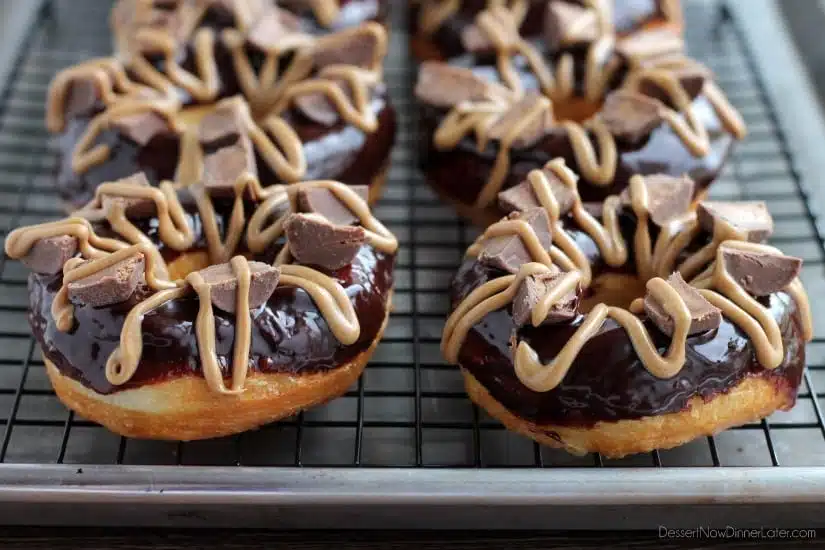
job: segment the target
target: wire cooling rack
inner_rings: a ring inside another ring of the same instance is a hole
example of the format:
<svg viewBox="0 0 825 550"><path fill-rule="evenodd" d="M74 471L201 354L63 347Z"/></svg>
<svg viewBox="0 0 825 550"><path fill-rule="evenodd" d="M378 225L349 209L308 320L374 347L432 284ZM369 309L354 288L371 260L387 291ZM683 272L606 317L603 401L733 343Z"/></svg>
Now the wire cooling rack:
<svg viewBox="0 0 825 550"><path fill-rule="evenodd" d="M19 263L0 258L0 479L21 490L4 498L12 501L31 490L42 495L56 486L86 488L80 475L98 472L93 480L117 494L127 487L149 495L162 478L170 483L200 484L206 479L226 487L259 487L261 479L286 483L300 472L318 473L335 466L335 475L354 483L377 483L382 496L403 493L400 483L411 482L410 492L479 486L478 503L497 492L490 480L506 481L526 494L552 479L548 492L561 490L563 483L585 483L590 479L658 480L663 492L676 500L674 482L699 490L716 478L747 483L752 477L771 481L771 492L795 475L810 480L817 471L800 467L825 465L825 434L820 387L825 387L825 305L818 303L825 284L822 271L825 254L817 207L804 188L744 31L720 2L686 1L687 39L692 53L710 66L749 126L750 133L712 190L715 198L766 200L777 224L773 243L805 260L802 277L813 300L816 338L808 348L809 366L795 409L671 450L610 461L597 455L574 457L510 433L469 402L464 394L460 374L440 358L439 340L447 309L446 287L469 242L477 233L436 200L416 170L416 118L411 90L415 70L408 60L403 1L394 6L391 54L385 71L401 124L388 185L376 213L399 238L401 245L397 268L394 311L384 339L360 381L341 398L281 422L234 437L191 443L138 441L120 437L64 409L51 390L40 355L27 324L26 271ZM48 82L58 69L111 51L106 17L111 3L99 0L56 0L45 3L22 49L0 104L0 227L5 235L12 227L54 219L62 214L52 182L57 153L42 125ZM522 477L507 479L488 469L518 467ZM365 467L404 468L391 475ZM782 498L799 500L801 494L796 488ZM611 478L608 469L630 466ZM38 491L27 484L40 474ZM665 471L678 472L677 477L661 477ZM460 472L472 467L471 479ZM434 467L451 468L434 475ZM689 474L677 467L694 467ZM192 468L164 468L183 464Z"/></svg>

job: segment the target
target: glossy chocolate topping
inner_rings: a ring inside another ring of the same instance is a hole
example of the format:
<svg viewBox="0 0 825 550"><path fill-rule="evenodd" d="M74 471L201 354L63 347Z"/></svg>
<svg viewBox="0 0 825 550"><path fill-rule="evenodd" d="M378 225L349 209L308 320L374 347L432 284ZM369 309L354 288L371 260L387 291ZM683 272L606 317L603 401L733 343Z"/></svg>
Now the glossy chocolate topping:
<svg viewBox="0 0 825 550"><path fill-rule="evenodd" d="M693 156L669 125L664 123L654 130L646 141L633 146L617 143L618 153L616 175L611 185L603 186L594 185L582 174L579 189L583 202L599 201L626 188L632 175L667 174L677 177L687 173L695 182L697 194L707 188L719 174L735 140L722 126L714 110L703 95L693 101L693 109L706 126L710 140L711 152L703 157ZM423 106L421 111L424 130L421 134L421 163L425 166L428 179L435 188L449 197L471 205L489 179L500 144L492 140L481 153L472 139L464 139L455 149L440 151L434 146L432 136L446 113L429 106ZM525 149L511 150L511 168L502 188L509 188L521 182L531 170L540 168L553 158L564 158L568 166L577 173L581 172L565 129L559 126L557 131L546 136L537 144Z"/></svg>
<svg viewBox="0 0 825 550"><path fill-rule="evenodd" d="M312 122L296 109L286 112L283 117L293 128L302 142L307 163L307 172L304 179L334 179L354 185L370 185L387 161L394 141L396 123L394 110L388 102L385 91L381 89L373 102L379 125L375 132L367 133L350 124L340 121L330 128ZM123 178L143 170L152 185L157 185L161 180L173 180L180 155L180 138L172 133L156 135L147 145L142 147L115 129L105 130L96 142L108 144L112 151L109 160L82 173L75 172L71 166L72 150L89 123L90 117L69 119L66 132L58 139L62 153L57 176L57 184L61 197L74 208L79 208L91 200L98 185ZM257 158L258 172L262 185L268 186L279 182L265 162Z"/></svg>
<svg viewBox="0 0 825 550"><path fill-rule="evenodd" d="M608 319L600 331L586 343L559 386L547 392L534 392L521 383L514 370L511 346L513 334L536 350L543 364L551 361L579 327L585 315L569 323L517 329L509 307L491 312L470 330L459 355L459 361L490 393L494 398L519 417L535 423L574 426L587 426L599 421L613 421L681 411L695 395L707 400L726 391L750 375L772 379L780 390L795 394L805 365L804 341L799 313L793 299L783 291L759 300L778 322L784 345L784 357L780 366L773 370L763 368L755 358L753 343L741 329L728 318L723 318L719 329L689 337L687 341L686 362L678 375L669 379L657 378L646 369L637 355L625 330L612 319ZM451 302L456 305L474 289L504 273L469 258L461 267L451 286ZM566 229L593 264L595 276L617 272L604 266L597 248L588 235L574 227L570 219L565 219ZM651 320L645 320L644 325L652 336L658 353L665 353L671 340L656 329ZM634 223L631 216L623 215L622 232L631 236Z"/></svg>
<svg viewBox="0 0 825 550"><path fill-rule="evenodd" d="M142 287L128 301L102 308L74 305L75 324L69 332L58 331L50 310L51 304L62 283L62 275L44 276L31 273L29 280L29 291L31 296L30 323L46 357L64 374L101 393L105 394L201 372L195 324L198 308L197 294L176 299L147 314L142 322L143 352L139 367L130 381L120 386L113 385L106 379L105 368L108 357L118 345L126 314L152 292ZM379 331L384 318L392 282L394 255L383 253L366 244L359 251L351 265L327 274L341 284L352 301L360 326L360 335L356 343L346 347L336 339L313 301L304 290L284 285L278 287L265 305L252 312L251 364L254 371L303 374L331 370L344 364L369 347ZM229 376L235 335L235 315L216 309L216 349L223 374ZM158 244L167 262L178 254L158 243L156 236L150 233L149 237ZM252 258L271 263L279 247ZM200 223L193 225L200 234ZM196 241L203 243L202 234Z"/></svg>

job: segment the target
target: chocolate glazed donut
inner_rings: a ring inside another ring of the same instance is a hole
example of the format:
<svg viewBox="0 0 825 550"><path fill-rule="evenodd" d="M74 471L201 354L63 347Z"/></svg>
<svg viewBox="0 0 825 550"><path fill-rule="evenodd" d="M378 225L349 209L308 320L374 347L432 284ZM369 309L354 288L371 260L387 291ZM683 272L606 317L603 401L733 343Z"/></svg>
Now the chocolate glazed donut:
<svg viewBox="0 0 825 550"><path fill-rule="evenodd" d="M632 175L663 173L678 176L686 173L697 183L696 192L699 197L719 173L734 141L746 135L741 119L702 65L684 56L682 40L664 30L642 31L617 42L609 27L600 27L594 14L590 31L565 35L562 16L548 18L547 24L557 30L542 44L531 43L517 33L513 14L501 7L481 12L474 27L476 55L447 64L428 61L421 68L416 93L422 106L421 163L431 186L463 215L485 226L503 214L495 205L496 192L517 185L531 171L560 156L581 175L580 193L585 201L599 201L626 188Z"/></svg>
<svg viewBox="0 0 825 550"><path fill-rule="evenodd" d="M811 315L807 297L797 277L802 261L761 243L772 231L773 223L763 203L699 202L698 211L690 210L694 181L665 175L634 176L624 194L610 196L597 208L585 205L578 194L576 176L558 158L540 170L533 170L522 184L500 194L500 202L512 214L488 228L472 247L451 286L452 313L446 324L441 347L447 360L460 366L471 398L511 429L542 443L577 453L599 452L611 458L670 447L793 407L805 364L805 342L812 338Z"/></svg>
<svg viewBox="0 0 825 550"><path fill-rule="evenodd" d="M381 337L390 309L396 240L369 212L366 188L326 180L268 187L258 203L224 197L202 184L177 188L167 181L154 189L142 174L98 187L94 201L71 218L12 231L6 242L6 253L30 266L30 324L43 352L49 375L59 399L76 412L122 435L145 438L191 440L237 433L284 417L342 394L357 379ZM260 187L253 179L246 187Z"/></svg>
<svg viewBox="0 0 825 550"><path fill-rule="evenodd" d="M317 178L341 180L354 185L370 185L370 200L379 197L395 132L395 117L382 80L382 65L387 49L387 29L371 19L381 19L382 10L366 10L359 26L345 27L356 20L351 16L324 33L306 24L305 5L293 4L300 17L267 1L150 2L123 0L115 7L112 19L117 56L91 60L59 73L52 83L49 95L47 126L57 137L62 156L56 179L59 190L70 211L90 201L98 185L144 172L152 186L171 178L185 185L197 181L199 160L208 152L203 147L227 145L223 143L206 144L197 133L198 123L229 99L237 97L236 116L252 136L257 173L263 186ZM342 4L337 14L342 17L360 5L377 3L353 0ZM322 11L334 2L321 2L317 7Z"/></svg>
<svg viewBox="0 0 825 550"><path fill-rule="evenodd" d="M665 29L675 34L681 33L682 18L679 0L511 0L505 2L485 0L410 0L411 50L419 60L445 60L457 57L473 50L474 32L473 28L479 13L502 4L513 12L519 30L524 37L531 39L540 38L545 30L543 22L554 15L551 11L560 12L565 18L565 26L571 28L594 21L595 13L582 8L598 9L598 14L611 22L616 34L620 37L625 37L645 29Z"/></svg>

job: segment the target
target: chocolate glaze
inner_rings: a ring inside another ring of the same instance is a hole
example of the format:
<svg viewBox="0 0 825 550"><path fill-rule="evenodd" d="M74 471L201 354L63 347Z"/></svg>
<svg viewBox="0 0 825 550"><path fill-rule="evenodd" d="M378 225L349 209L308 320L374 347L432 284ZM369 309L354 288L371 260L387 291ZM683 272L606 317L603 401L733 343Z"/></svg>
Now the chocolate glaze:
<svg viewBox="0 0 825 550"><path fill-rule="evenodd" d="M306 179L334 179L353 185L370 185L388 160L394 140L396 126L395 113L388 101L385 90L377 90L373 107L378 114L379 126L375 132L367 133L347 123L340 122L329 128L311 121L296 110L287 111L283 117L295 130L304 144L307 166ZM76 210L91 200L98 185L129 176L141 170L154 186L164 179L173 179L179 156L179 137L171 133L156 136L145 147L141 147L116 129L103 131L95 144L102 143L108 144L112 150L109 160L82 173L75 172L71 167L72 151L90 121L90 115L68 120L66 132L58 138L58 146L62 153L56 176L58 189L62 199ZM279 182L267 165L258 157L259 176L264 187Z"/></svg>
<svg viewBox="0 0 825 550"><path fill-rule="evenodd" d="M719 174L735 140L723 127L706 97L700 95L693 102L694 111L707 128L711 146L709 154L703 157L694 157L666 122L653 131L645 142L631 146L617 142L618 156L616 174L612 184L607 186L595 185L582 175L579 181L579 191L584 201L599 201L626 188L632 175L662 173L677 177L686 174L695 180L697 193L707 188ZM499 147L498 141L491 141L483 151L479 151L474 140L466 137L455 149L440 151L433 145L433 134L447 113L429 106L422 106L421 113L424 131L420 135L420 162L427 175L428 182L441 193L462 203L472 204L489 178ZM562 157L574 172L581 173L565 130L560 126L557 131L551 133L529 148L511 150L511 165L502 190L514 186L523 181L531 170L540 168L554 158Z"/></svg>
<svg viewBox="0 0 825 550"><path fill-rule="evenodd" d="M487 8L487 0L463 0L459 11L440 26L432 35L424 38L437 49L439 59L450 59L466 53L461 40L461 36L464 29L474 23L477 14ZM626 35L643 28L647 25L663 21L664 15L661 6L662 0L617 0L614 4L614 22L616 33L620 35ZM532 0L528 8L528 12L520 28L522 36L530 38L539 37L543 31L546 7L550 3L545 0ZM415 36L419 33L418 24L420 5L414 5L411 11L411 35ZM572 1L568 3L581 4L581 2Z"/></svg>
<svg viewBox="0 0 825 550"><path fill-rule="evenodd" d="M202 376L195 327L199 301L196 294L170 302L146 315L142 324L144 345L142 358L134 377L124 386L112 386L105 377L105 363L118 342L125 317L134 306L152 293L143 286L126 302L103 308L75 305L75 324L70 332L58 331L50 311L51 304L62 283L62 274L47 276L32 273L29 278L30 305L29 322L44 354L63 374L102 394L106 394L190 375ZM332 370L343 365L368 348L377 335L383 322L393 279L394 255L384 254L365 244L359 251L352 265L333 272L325 271L342 285L351 299L361 327L359 340L351 346L343 346L333 335L323 316L305 291L294 287L278 287L267 303L252 313L251 365L254 372L307 374ZM225 376L230 376L236 317L215 308L217 353ZM251 259L271 262L279 246ZM160 248L165 258L170 261L178 254L167 248ZM199 235L195 247L204 243L198 220L193 225ZM152 225L151 219L140 223L144 227ZM157 235L150 232L149 237L157 243Z"/></svg>
<svg viewBox="0 0 825 550"><path fill-rule="evenodd" d="M795 303L787 293L780 292L761 300L779 324L785 349L785 358L776 370L765 369L756 361L753 344L741 329L725 317L719 329L687 338L686 363L679 375L667 380L655 378L640 361L625 330L609 317L600 332L586 343L560 385L547 393L534 392L522 384L515 374L510 343L515 327L509 307L492 312L470 330L459 355L459 364L476 378L494 398L514 414L530 422L561 426L590 426L599 421L614 421L683 411L694 396L708 400L731 389L747 377L762 377L774 382L778 390L795 398L805 364L805 349L799 313ZM551 361L581 324L585 315L568 323L519 329L517 334L534 348L544 364ZM505 274L469 258L463 263L451 286L453 308L476 287ZM565 222L571 234L594 265L594 276L615 271L604 268L596 244L567 218ZM660 354L665 353L671 341L648 320L644 322ZM628 238L630 224L623 222L623 232Z"/></svg>

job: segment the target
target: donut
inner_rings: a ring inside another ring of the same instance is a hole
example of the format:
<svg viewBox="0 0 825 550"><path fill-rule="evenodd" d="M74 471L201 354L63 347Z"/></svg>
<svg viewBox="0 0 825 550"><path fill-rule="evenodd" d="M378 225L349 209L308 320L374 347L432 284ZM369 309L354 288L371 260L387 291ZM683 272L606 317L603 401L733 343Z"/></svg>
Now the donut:
<svg viewBox="0 0 825 550"><path fill-rule="evenodd" d="M46 127L55 134L60 156L55 183L69 212L90 202L98 185L143 172L153 187L168 179L187 185L199 180L202 156L232 143L212 140L207 127L217 119L231 117L251 136L255 170L263 186L307 180L331 179L353 185L369 185L371 202L380 195L395 134L395 118L382 77L382 64L387 52L387 31L379 21L385 10L370 10L384 4L373 0L342 1L339 16L352 12L363 16L330 20L333 29L309 24L312 14L336 6L337 2L290 2L292 13L268 0L182 0L175 2L119 0L112 13L115 56L89 60L58 73L49 86Z"/></svg>
<svg viewBox="0 0 825 550"><path fill-rule="evenodd" d="M599 202L627 187L632 176L663 173L675 176L687 174L695 181L698 199L720 172L735 141L744 137L747 131L738 113L713 81L709 69L684 55L684 42L675 34L662 29L642 30L617 42L609 26L567 35L554 31L553 38L536 45L519 35L514 14L500 6L480 13L475 25L478 53L469 59L446 63L430 61L421 65L415 92L420 105L420 164L429 185L461 215L485 226L499 219L504 212L495 202L498 191L518 185L532 169L539 169L554 158L562 158L581 176L580 193L584 202Z"/></svg>
<svg viewBox="0 0 825 550"><path fill-rule="evenodd" d="M812 320L807 295L798 278L802 261L763 243L774 227L765 203L701 201L693 208L694 180L661 174L632 177L628 189L606 198L597 210L582 202L575 173L560 158L530 172L524 181L498 196L511 212L490 227L472 244L450 287L451 313L445 325L441 347L447 361L460 367L469 397L508 428L541 443L577 454L597 452L609 458L668 448L793 407L805 364L805 344L812 339Z"/></svg>
<svg viewBox="0 0 825 550"><path fill-rule="evenodd" d="M512 11L517 27L525 38L540 39L545 32L544 22L560 13L568 27L597 23L597 19L609 25L619 38L624 38L642 30L661 29L679 35L682 28L682 14L679 0L511 0L504 2L493 0L411 0L411 9L411 51L420 60L444 60L458 57L472 51L474 42L478 39L474 25L479 14L483 11L502 6Z"/></svg>
<svg viewBox="0 0 825 550"><path fill-rule="evenodd" d="M98 185L93 200L69 218L14 230L6 239L5 251L32 269L28 282L30 301L29 320L57 397L74 412L126 437L191 440L235 434L290 415L343 394L359 376L383 333L391 301L396 238L369 212L367 187L322 180L262 187L248 172L237 180L234 198L204 183L185 186L165 181L155 188L141 172L127 178ZM259 202L248 202L243 189L255 187Z"/></svg>

